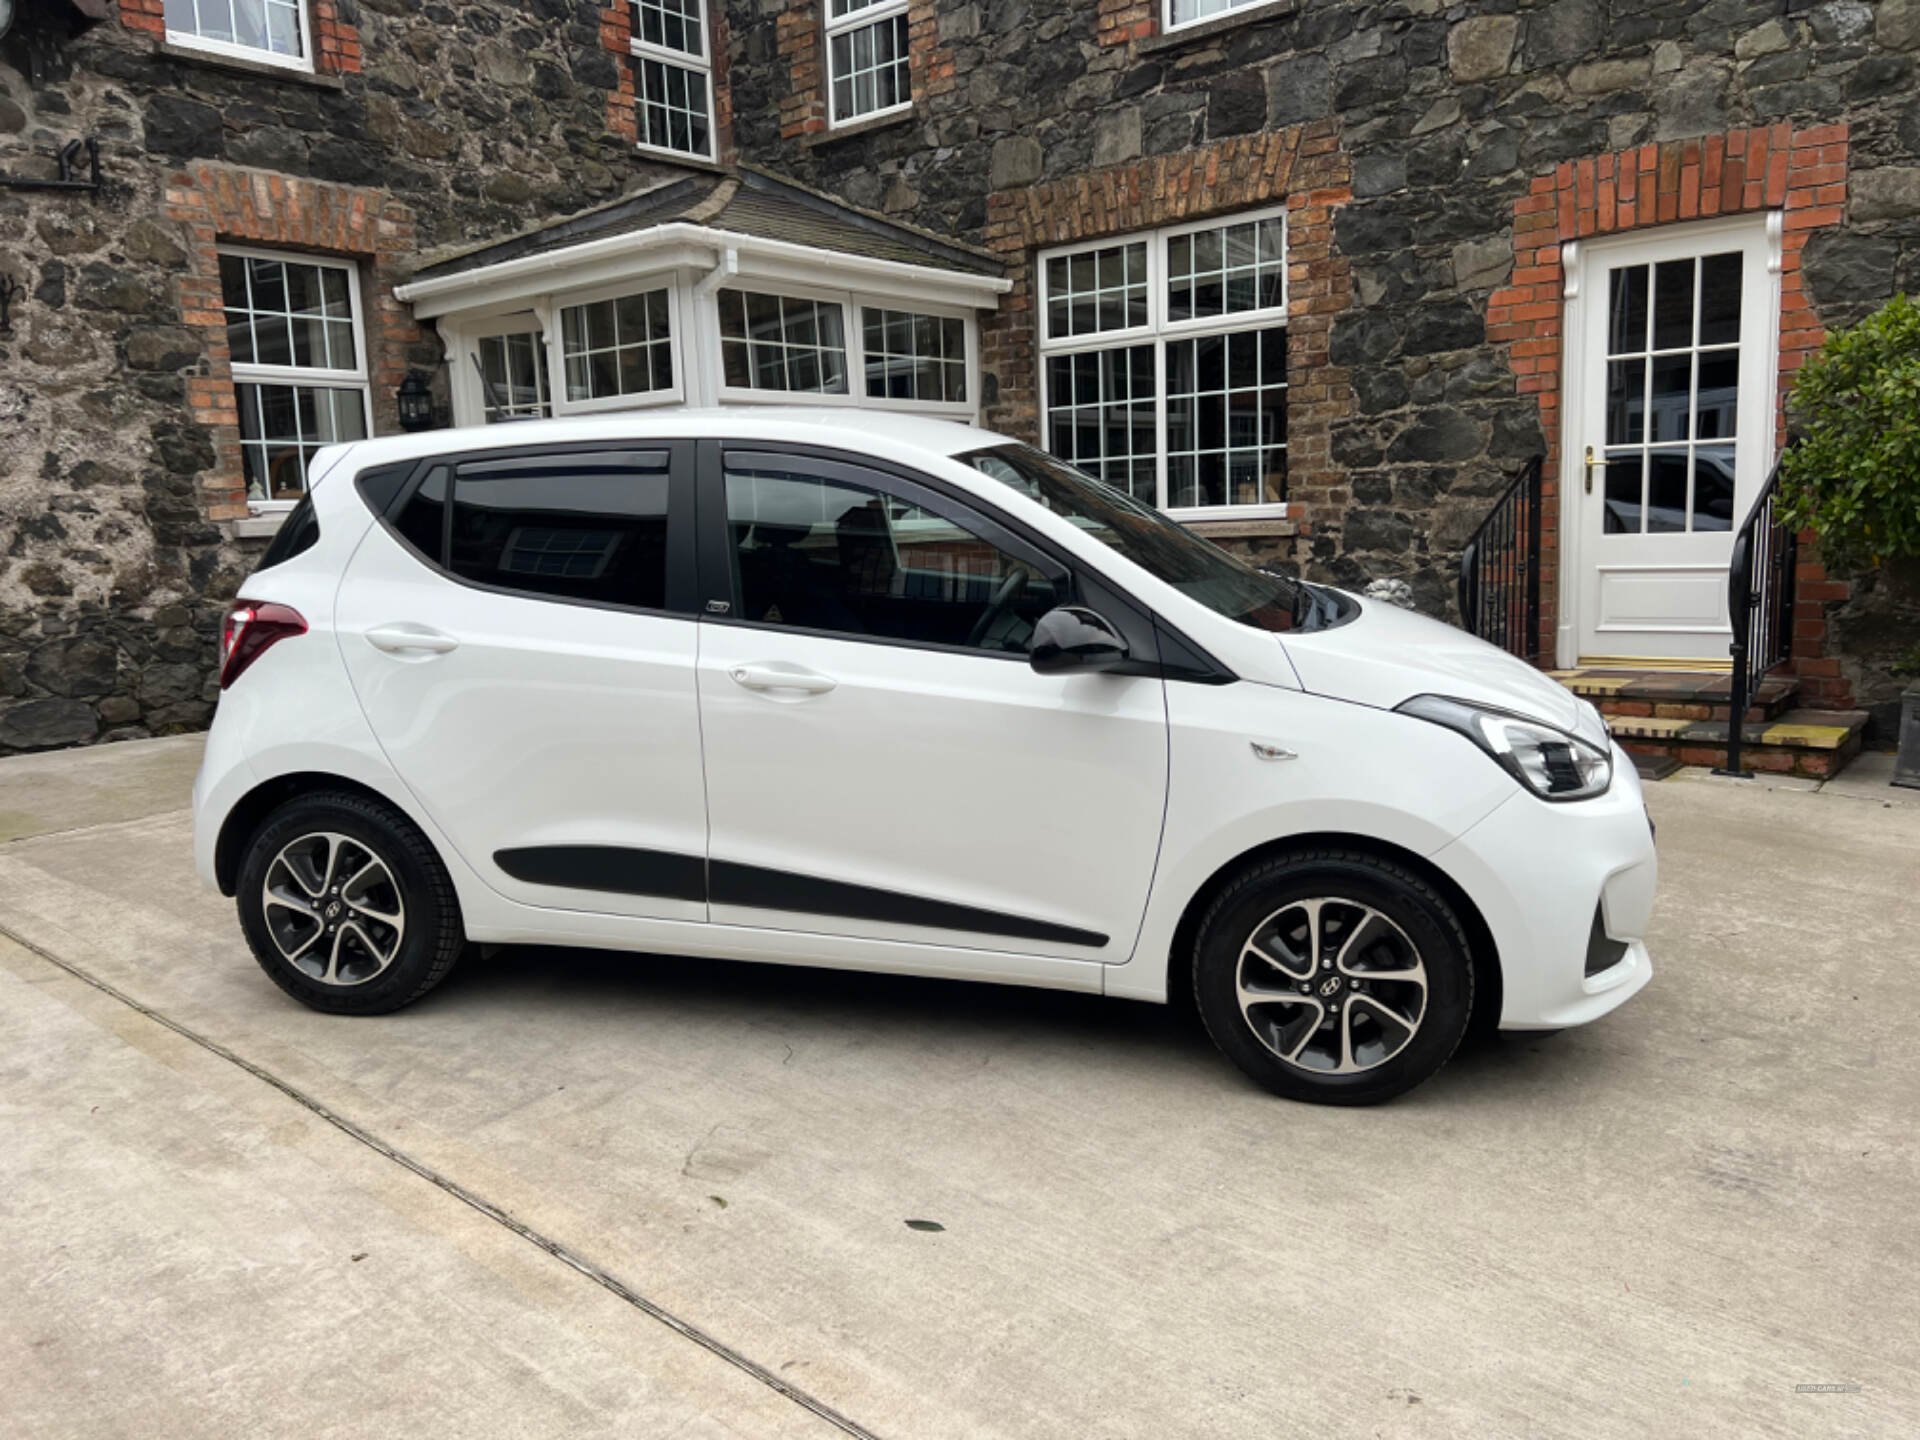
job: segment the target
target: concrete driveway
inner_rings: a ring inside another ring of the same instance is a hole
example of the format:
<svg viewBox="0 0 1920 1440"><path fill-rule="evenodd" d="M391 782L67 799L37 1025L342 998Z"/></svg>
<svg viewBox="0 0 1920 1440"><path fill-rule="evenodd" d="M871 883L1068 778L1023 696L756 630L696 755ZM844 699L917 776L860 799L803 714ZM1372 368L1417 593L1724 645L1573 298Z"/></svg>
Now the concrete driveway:
<svg viewBox="0 0 1920 1440"><path fill-rule="evenodd" d="M1906 1435L1920 1433L1920 1232L1914 1114L1920 1106L1920 806L1881 786L1811 793L1681 777L1651 789L1664 870L1651 988L1590 1030L1487 1047L1394 1106L1355 1113L1289 1105L1252 1090L1177 1011L1042 992L577 952L514 950L468 964L424 1003L385 1020L337 1020L302 1010L256 972L227 903L191 876L185 799L198 748L185 738L0 763L0 1430L26 1436L1011 1436L1028 1437Z"/></svg>

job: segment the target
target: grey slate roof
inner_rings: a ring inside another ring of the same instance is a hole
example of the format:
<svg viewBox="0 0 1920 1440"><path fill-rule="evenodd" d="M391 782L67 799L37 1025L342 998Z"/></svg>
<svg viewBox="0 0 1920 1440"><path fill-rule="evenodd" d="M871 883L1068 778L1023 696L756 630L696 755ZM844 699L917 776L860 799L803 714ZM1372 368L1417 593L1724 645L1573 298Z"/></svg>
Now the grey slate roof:
<svg viewBox="0 0 1920 1440"><path fill-rule="evenodd" d="M956 272L998 276L1004 267L988 254L865 214L811 191L756 170L741 167L735 174L699 173L520 234L432 262L413 273L415 281L453 275L508 261L683 220L747 237L776 240L849 255L907 263Z"/></svg>

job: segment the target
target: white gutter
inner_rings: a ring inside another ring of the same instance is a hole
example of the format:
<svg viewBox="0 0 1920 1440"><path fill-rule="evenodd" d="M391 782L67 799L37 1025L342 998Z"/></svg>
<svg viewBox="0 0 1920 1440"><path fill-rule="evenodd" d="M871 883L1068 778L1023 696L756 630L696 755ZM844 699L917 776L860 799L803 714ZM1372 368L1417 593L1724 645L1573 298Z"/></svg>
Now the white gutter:
<svg viewBox="0 0 1920 1440"><path fill-rule="evenodd" d="M739 272L739 255L737 246L727 246L717 266L695 284L695 294L702 299L707 299L723 284L737 276Z"/></svg>
<svg viewBox="0 0 1920 1440"><path fill-rule="evenodd" d="M678 244L701 246L732 255L736 274L739 253L813 265L880 280L924 283L937 275L940 285L995 298L1012 290L1010 279L864 256L746 235L678 221L497 263L461 273L410 282L394 288L395 298L409 303L582 266L600 260L633 256Z"/></svg>

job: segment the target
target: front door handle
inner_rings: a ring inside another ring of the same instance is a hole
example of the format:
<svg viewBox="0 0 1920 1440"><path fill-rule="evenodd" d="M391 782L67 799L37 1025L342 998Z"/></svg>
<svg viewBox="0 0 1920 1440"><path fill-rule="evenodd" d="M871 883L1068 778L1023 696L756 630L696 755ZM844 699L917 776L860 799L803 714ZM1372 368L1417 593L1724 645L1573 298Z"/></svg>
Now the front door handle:
<svg viewBox="0 0 1920 1440"><path fill-rule="evenodd" d="M743 688L756 691L793 690L811 694L824 694L836 688L837 682L827 676L801 668L769 663L735 665L729 669L729 676Z"/></svg>
<svg viewBox="0 0 1920 1440"><path fill-rule="evenodd" d="M366 640L376 648L388 653L424 652L442 654L458 649L459 641L452 636L427 628L401 624L374 627L366 632Z"/></svg>

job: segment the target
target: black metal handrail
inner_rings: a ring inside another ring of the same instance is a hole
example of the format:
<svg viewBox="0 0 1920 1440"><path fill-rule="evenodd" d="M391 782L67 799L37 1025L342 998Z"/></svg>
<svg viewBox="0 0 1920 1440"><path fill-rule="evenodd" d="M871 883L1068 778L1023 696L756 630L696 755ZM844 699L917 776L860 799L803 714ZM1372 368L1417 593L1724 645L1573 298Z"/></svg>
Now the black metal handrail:
<svg viewBox="0 0 1920 1440"><path fill-rule="evenodd" d="M1540 569L1544 456L1534 456L1517 473L1465 547L1459 562L1458 599L1462 626L1470 632L1534 664L1540 655Z"/></svg>
<svg viewBox="0 0 1920 1440"><path fill-rule="evenodd" d="M1792 649L1797 533L1778 523L1775 514L1780 469L1777 461L1735 536L1729 569L1728 592L1732 669L1729 699L1726 762L1715 773L1742 776L1751 774L1740 767L1744 717L1760 680L1771 670L1788 661Z"/></svg>

